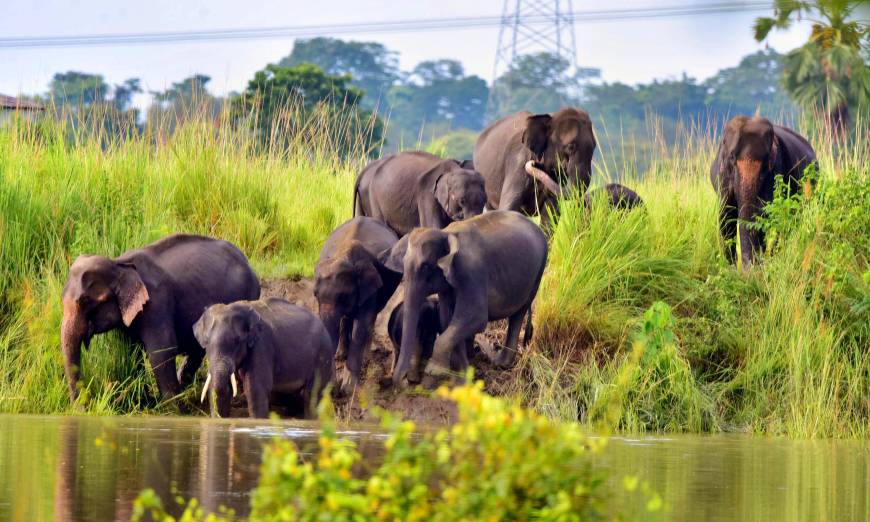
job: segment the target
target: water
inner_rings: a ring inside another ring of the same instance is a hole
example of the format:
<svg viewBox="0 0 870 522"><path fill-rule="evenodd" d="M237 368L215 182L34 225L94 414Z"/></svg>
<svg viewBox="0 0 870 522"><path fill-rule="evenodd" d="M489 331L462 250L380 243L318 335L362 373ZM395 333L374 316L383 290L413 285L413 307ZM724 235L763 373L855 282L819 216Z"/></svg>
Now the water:
<svg viewBox="0 0 870 522"><path fill-rule="evenodd" d="M275 436L293 438L305 454L316 448L316 424L238 420L219 421L199 418L128 418L0 416L0 520L60 520L87 521L128 520L136 495L145 487L154 488L176 515L180 510L172 499L176 496L197 497L208 510L222 505L246 514L251 490L256 484L262 446ZM666 437L612 438L604 453L596 457L596 466L608 470L616 487L625 475L635 475L646 481L665 499L665 520L870 520L870 444L856 441L794 441L733 436L670 436ZM344 433L358 441L366 459L377 460L380 454L381 436L365 425Z"/></svg>

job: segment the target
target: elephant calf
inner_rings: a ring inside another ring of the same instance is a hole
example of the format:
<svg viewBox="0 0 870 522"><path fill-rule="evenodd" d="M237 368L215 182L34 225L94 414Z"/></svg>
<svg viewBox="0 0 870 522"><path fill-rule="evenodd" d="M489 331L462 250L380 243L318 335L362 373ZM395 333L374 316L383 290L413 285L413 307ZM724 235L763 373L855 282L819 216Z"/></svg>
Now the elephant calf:
<svg viewBox="0 0 870 522"><path fill-rule="evenodd" d="M357 177L354 196L354 213L358 215L373 217L388 225L400 236L405 235L418 226L441 228L453 222L481 214L486 201L486 195L483 177L473 169L464 167L470 163L446 159L424 152L403 152L379 159L367 165Z"/></svg>
<svg viewBox="0 0 870 522"><path fill-rule="evenodd" d="M453 223L444 229L420 228L398 241L395 246L380 255L386 267L404 275L404 311L400 357L393 374L394 384L399 384L412 368L420 363L422 352L418 337L418 329L427 296L438 293L441 325L447 325L438 337L426 373L441 374L448 369L453 355L463 359L467 345L477 333L482 332L489 321L507 318L509 323L504 346L494 359L496 366L507 367L513 365L523 319L529 315L525 341L530 341L531 307L537 292L546 263L548 249L546 237L539 227L519 213L511 211L493 211L468 220Z"/></svg>
<svg viewBox="0 0 870 522"><path fill-rule="evenodd" d="M66 375L72 400L77 399L82 344L87 347L93 335L119 328L144 345L162 397L167 399L178 394L182 387L190 384L202 361L203 349L193 335L192 326L207 306L260 297L260 285L244 254L235 246L225 241L195 235L175 234L141 248L129 251L114 259L95 255L81 255L72 264L63 293L63 320L61 328L61 340ZM176 375L176 354L186 354L187 358L180 372Z"/></svg>
<svg viewBox="0 0 870 522"><path fill-rule="evenodd" d="M346 372L342 381L342 391L349 392L359 382L366 350L369 344L377 315L382 310L394 293L401 279L399 275L385 268L378 258L379 253L392 247L399 239L389 227L374 219L360 216L343 223L327 238L315 269L314 294L318 302L320 317L328 331L335 349L341 348L346 351Z"/></svg>
<svg viewBox="0 0 870 522"><path fill-rule="evenodd" d="M417 340L421 348L420 362L423 367L431 357L433 351L436 338L442 331L439 314L438 300L429 296L424 302L419 312L419 318L417 330ZM393 348L393 373L396 369L401 351L402 332L404 317L404 302L399 302L391 313L388 322L387 329ZM413 383L420 382L419 375L412 370L408 375L408 380Z"/></svg>
<svg viewBox="0 0 870 522"><path fill-rule="evenodd" d="M256 301L241 301L225 305L214 305L206 309L193 328L196 338L205 349L209 362L209 371L202 397L210 390L215 400L218 416L226 417L230 416L230 402L236 391L235 373L239 374L243 380L250 418L264 418L268 415L271 397L288 394L300 394L304 404L305 418L316 417L316 407L324 387L330 383L333 375L334 355L331 339L320 320L308 310L278 298Z"/></svg>
<svg viewBox="0 0 870 522"><path fill-rule="evenodd" d="M629 210L634 208L643 206L643 201L637 193L621 184L613 183L607 183L604 187L588 191L584 196L584 203L586 207L591 207L599 193L603 193L605 199L611 208L623 210Z"/></svg>

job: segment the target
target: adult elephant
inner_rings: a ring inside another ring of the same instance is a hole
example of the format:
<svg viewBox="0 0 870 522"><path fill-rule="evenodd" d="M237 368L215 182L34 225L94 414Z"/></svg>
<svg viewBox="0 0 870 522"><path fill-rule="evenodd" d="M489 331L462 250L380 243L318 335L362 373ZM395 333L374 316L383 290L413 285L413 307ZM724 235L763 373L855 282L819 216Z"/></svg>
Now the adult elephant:
<svg viewBox="0 0 870 522"><path fill-rule="evenodd" d="M738 219L742 267L746 269L751 266L764 241L763 232L749 225L762 211L764 205L773 199L775 176L782 175L793 194L801 189L801 180L807 167L817 165L815 151L806 139L786 127L773 124L767 119L762 117L736 116L726 124L723 139L711 168L710 179L720 198L719 232L726 243L726 255L732 263L736 257L735 246L730 240L737 236Z"/></svg>
<svg viewBox="0 0 870 522"><path fill-rule="evenodd" d="M438 309L444 330L437 338L426 372L430 374L441 374L450 368L451 356L464 357L467 344L476 334L483 331L489 321L507 318L509 324L503 348L493 359L499 368L513 365L523 319L528 315L525 343L531 340L531 307L539 286L547 258L547 240L540 228L519 213L506 211L493 211L471 219L454 223L444 229L418 228L380 256L388 268L404 275L404 308L400 357L393 374L394 384L398 384L422 359L418 325L428 295L438 294Z"/></svg>
<svg viewBox="0 0 870 522"><path fill-rule="evenodd" d="M357 177L354 196L354 215L372 217L386 224L402 237L418 226L442 228L450 223L475 216L482 213L486 200L483 177L471 168L466 168L467 163L443 158L424 152L417 151L399 153L376 160L365 167Z"/></svg>
<svg viewBox="0 0 870 522"><path fill-rule="evenodd" d="M207 306L245 299L258 299L260 292L259 282L243 253L231 243L202 236L175 234L141 248L129 251L114 259L97 255L81 255L72 264L63 293L63 320L61 328L61 341L66 375L72 400L77 399L82 343L86 348L94 335L119 328L145 347L162 398L167 399L177 395L182 387L191 384L205 352L193 335L192 327ZM178 353L188 356L177 376L175 358Z"/></svg>
<svg viewBox="0 0 870 522"><path fill-rule="evenodd" d="M492 209L520 211L528 215L541 213L545 227L557 209L556 200L563 192L575 189L583 194L590 182L592 159L596 144L590 117L585 110L574 108L563 108L552 114L535 114L521 112L502 118L491 125L480 134L475 146L473 163L484 178L487 195L487 206Z"/></svg>
<svg viewBox="0 0 870 522"><path fill-rule="evenodd" d="M342 224L327 238L314 271L315 277L314 294L318 302L320 317L330 335L334 349L343 348L346 353L346 372L342 377L341 388L348 393L360 378L366 351L369 344L377 315L385 306L399 285L401 278L398 274L385 268L377 257L381 252L392 247L398 240L397 235L383 223L368 217L358 216Z"/></svg>

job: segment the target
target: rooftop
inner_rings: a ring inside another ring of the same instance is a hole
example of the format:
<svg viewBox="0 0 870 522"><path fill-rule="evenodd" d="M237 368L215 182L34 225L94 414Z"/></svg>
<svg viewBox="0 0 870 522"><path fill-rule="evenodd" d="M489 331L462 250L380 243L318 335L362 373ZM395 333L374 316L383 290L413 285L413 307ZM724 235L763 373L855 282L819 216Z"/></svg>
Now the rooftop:
<svg viewBox="0 0 870 522"><path fill-rule="evenodd" d="M31 101L19 99L11 96L0 94L0 109L11 110L42 110L43 106L38 103Z"/></svg>

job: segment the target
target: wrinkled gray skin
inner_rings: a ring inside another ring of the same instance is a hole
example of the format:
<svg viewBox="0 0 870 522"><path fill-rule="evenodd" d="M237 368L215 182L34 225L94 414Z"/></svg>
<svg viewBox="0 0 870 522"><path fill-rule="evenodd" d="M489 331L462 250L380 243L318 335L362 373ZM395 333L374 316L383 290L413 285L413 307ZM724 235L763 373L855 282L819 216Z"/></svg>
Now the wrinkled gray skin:
<svg viewBox="0 0 870 522"><path fill-rule="evenodd" d="M309 311L279 298L255 301L240 301L225 305L221 304L210 306L192 328L196 338L205 349L209 362L209 389L216 405L212 416L229 417L232 397L230 376L236 371L242 377L250 418L264 418L268 416L271 399L280 395L299 394L303 400L306 418L316 417L316 407L324 387L330 383L333 375L334 353L331 340L321 321Z"/></svg>
<svg viewBox="0 0 870 522"><path fill-rule="evenodd" d="M625 210L629 210L638 207L643 206L643 201L637 193L621 184L613 183L608 183L603 187L588 191L584 196L584 204L589 208L601 192L604 192L603 196L611 208Z"/></svg>
<svg viewBox="0 0 870 522"><path fill-rule="evenodd" d="M787 128L773 124L765 118L758 117L738 116L726 123L723 139L717 155L711 167L710 179L720 198L720 234L726 242L726 256L732 263L736 256L736 246L728 240L735 239L739 220L742 269L747 269L753 264L757 252L764 244L763 232L746 226L763 211L763 206L773 199L775 175L783 175L792 193L801 190L801 180L807 167L813 164L817 165L815 152L806 139Z"/></svg>
<svg viewBox="0 0 870 522"><path fill-rule="evenodd" d="M192 326L206 307L216 303L227 303L242 299L258 299L260 292L259 282L241 250L228 242L195 235L175 234L138 249L129 251L115 259L94 255L81 255L72 264L63 293L63 320L61 328L61 341L66 375L72 400L77 399L82 343L86 348L94 335L118 328L145 347L162 399L170 399L192 382L204 354L192 331ZM187 355L185 362L176 376L175 356L179 354Z"/></svg>
<svg viewBox="0 0 870 522"><path fill-rule="evenodd" d="M342 375L341 390L348 393L358 383L377 315L384 307L395 291L401 279L400 275L384 267L378 258L379 254L394 245L399 239L390 228L375 219L359 216L342 224L327 238L314 271L315 277L314 294L318 301L320 317L330 335L334 348L346 354L346 374Z"/></svg>
<svg viewBox="0 0 870 522"><path fill-rule="evenodd" d="M541 213L543 225L547 226L557 210L556 199L560 194L555 194L545 185L528 174L525 168L526 161L534 160L536 166L556 181L564 193L576 189L582 194L590 183L592 168L591 163L596 144L589 115L581 109L563 108L556 113L533 115L526 111L507 116L495 122L481 133L475 145L473 163L486 181L487 205L489 209L514 210L530 215Z"/></svg>
<svg viewBox="0 0 870 522"><path fill-rule="evenodd" d="M507 318L509 322L504 346L494 359L496 366L509 367L514 363L523 317L529 313L526 341L530 340L531 307L539 286L547 258L547 240L540 228L519 213L506 211L493 211L471 219L451 224L443 230L420 228L403 238L391 249L380 256L387 268L404 274L404 311L400 357L393 374L394 384L400 384L405 376L419 366L422 352L417 333L425 301L429 295L438 294L441 324L447 326L436 340L432 357L426 367L426 373L437 376L449 370L452 355L458 358L462 370L467 364L466 347L476 334L484 330L488 321Z"/></svg>
<svg viewBox="0 0 870 522"><path fill-rule="evenodd" d="M457 161L418 151L400 153L379 159L366 166L356 179L354 215L373 217L388 225L401 237L417 227L442 228L453 222L479 215L486 202L486 196L483 177L474 170L465 168Z"/></svg>

